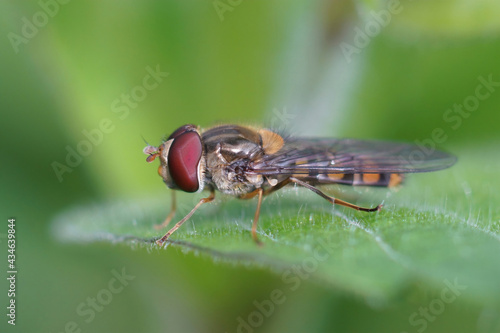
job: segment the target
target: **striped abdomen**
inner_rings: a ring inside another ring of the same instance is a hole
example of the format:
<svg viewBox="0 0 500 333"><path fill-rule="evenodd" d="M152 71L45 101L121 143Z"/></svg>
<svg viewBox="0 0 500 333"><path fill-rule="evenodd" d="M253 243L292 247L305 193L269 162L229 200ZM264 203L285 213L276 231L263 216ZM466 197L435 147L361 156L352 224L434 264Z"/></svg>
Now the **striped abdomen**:
<svg viewBox="0 0 500 333"><path fill-rule="evenodd" d="M404 175L396 173L366 173L362 174L360 173L350 174L334 173L332 174L326 174L306 175L302 174L293 175L297 178L306 181L312 185L329 184L339 184L357 186L367 186L390 187L396 186L402 183Z"/></svg>

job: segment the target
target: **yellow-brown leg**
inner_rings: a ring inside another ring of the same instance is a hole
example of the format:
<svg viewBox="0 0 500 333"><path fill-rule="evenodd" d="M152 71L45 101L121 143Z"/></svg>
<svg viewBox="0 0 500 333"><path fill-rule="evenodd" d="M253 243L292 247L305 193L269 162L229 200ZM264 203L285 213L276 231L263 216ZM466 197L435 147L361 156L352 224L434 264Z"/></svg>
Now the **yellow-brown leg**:
<svg viewBox="0 0 500 333"><path fill-rule="evenodd" d="M157 230L163 229L163 228L167 227L170 222L175 215L176 211L176 198L175 191L171 191L172 195L171 202L171 208L170 212L164 221L160 224L155 225L154 228Z"/></svg>
<svg viewBox="0 0 500 333"><path fill-rule="evenodd" d="M212 188L209 196L205 198L200 199L200 200L190 212L181 220L175 224L173 228L172 228L160 239L155 242L159 245L163 245L163 244L168 238L171 235L186 221L189 219L200 206L206 203L213 201L215 197L215 192Z"/></svg>
<svg viewBox="0 0 500 333"><path fill-rule="evenodd" d="M280 189L290 183L292 181L288 178L273 187L267 189L263 191L263 196L265 196ZM245 194L238 197L240 199L250 199L254 197L259 194L260 189L257 189L253 191Z"/></svg>
<svg viewBox="0 0 500 333"><path fill-rule="evenodd" d="M256 232L262 201L263 196L267 195L282 188L291 182L290 179L285 179L285 180L266 190L264 190L261 188L255 190L249 193L239 196L239 199L249 199L254 197L258 195L258 199L257 208L255 213L253 222L252 227L252 237L255 242L259 245L263 245L258 238Z"/></svg>
<svg viewBox="0 0 500 333"><path fill-rule="evenodd" d="M333 204L336 204L344 206L355 209L361 211L367 212L371 212L380 211L382 207L382 205L381 204L377 206L374 208L364 208L344 201L327 195L315 187L305 182L293 177L289 177L290 181L295 183L308 189L314 192L319 195Z"/></svg>
<svg viewBox="0 0 500 333"><path fill-rule="evenodd" d="M256 245L262 245L262 244L258 238L257 233L257 226L260 213L261 205L263 196L263 192L264 192L262 188L257 189L258 198L257 207L255 213L253 222L252 227L252 236L253 240L258 244Z"/></svg>

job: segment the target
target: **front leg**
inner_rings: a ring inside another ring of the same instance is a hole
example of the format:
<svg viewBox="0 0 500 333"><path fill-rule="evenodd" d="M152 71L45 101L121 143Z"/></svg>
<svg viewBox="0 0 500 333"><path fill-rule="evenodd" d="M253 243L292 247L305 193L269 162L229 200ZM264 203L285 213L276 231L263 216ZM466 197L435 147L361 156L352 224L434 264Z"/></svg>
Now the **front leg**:
<svg viewBox="0 0 500 333"><path fill-rule="evenodd" d="M163 223L155 225L155 229L158 230L165 228L170 222L175 215L176 211L176 198L175 191L171 191L172 195L171 204L171 208L170 212L166 218Z"/></svg>
<svg viewBox="0 0 500 333"><path fill-rule="evenodd" d="M211 192L209 196L205 198L200 199L200 200L195 206L183 219L176 223L174 227L169 230L162 238L155 242L159 245L163 245L163 244L169 237L172 234L186 221L189 219L200 206L206 203L213 201L215 197L215 193L214 189L211 189Z"/></svg>

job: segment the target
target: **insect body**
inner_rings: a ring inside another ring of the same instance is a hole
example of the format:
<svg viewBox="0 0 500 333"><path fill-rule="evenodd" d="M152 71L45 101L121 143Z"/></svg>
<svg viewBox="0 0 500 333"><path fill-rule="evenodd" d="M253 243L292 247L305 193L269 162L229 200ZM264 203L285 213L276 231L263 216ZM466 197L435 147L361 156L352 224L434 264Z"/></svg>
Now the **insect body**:
<svg viewBox="0 0 500 333"><path fill-rule="evenodd" d="M348 139L333 139L284 137L270 130L236 125L221 125L203 131L193 125L185 125L173 132L159 147L148 146L143 149L148 156L146 161L151 162L156 158L160 158L159 174L169 188L189 192L199 192L207 188L211 195L200 200L191 211L163 236L157 242L160 246L203 204L213 201L215 197L215 190L243 199L258 197L257 207L252 225L252 238L259 243L256 231L263 196L271 193L289 184L298 184L316 193L332 203L367 212L373 212L381 209L381 205L371 208L364 208L329 196L315 186L325 184L338 184L391 187L400 184L405 173L434 171L446 168L454 164L457 159L453 156L438 150L424 156L416 145L376 141L368 141ZM160 227L166 227L175 214L175 196L173 191L172 210Z"/></svg>

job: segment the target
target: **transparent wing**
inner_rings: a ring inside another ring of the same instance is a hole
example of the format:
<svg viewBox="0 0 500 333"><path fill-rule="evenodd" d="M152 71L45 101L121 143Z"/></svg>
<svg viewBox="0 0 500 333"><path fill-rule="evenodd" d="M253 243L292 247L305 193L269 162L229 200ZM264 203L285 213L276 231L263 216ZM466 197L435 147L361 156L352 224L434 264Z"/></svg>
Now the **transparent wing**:
<svg viewBox="0 0 500 333"><path fill-rule="evenodd" d="M410 144L378 141L369 141L350 139L289 138L284 145L277 153L265 156L254 163L251 172L264 175L308 174L361 173L409 173L435 171L449 167L456 162L456 157L442 151L429 149Z"/></svg>

